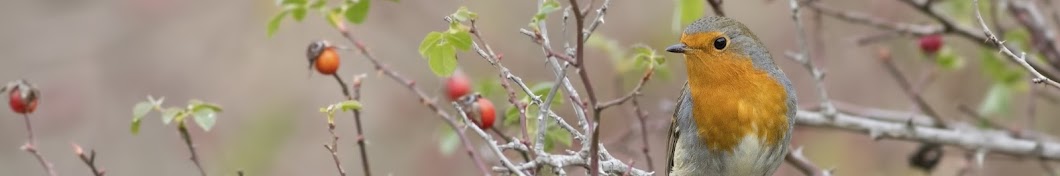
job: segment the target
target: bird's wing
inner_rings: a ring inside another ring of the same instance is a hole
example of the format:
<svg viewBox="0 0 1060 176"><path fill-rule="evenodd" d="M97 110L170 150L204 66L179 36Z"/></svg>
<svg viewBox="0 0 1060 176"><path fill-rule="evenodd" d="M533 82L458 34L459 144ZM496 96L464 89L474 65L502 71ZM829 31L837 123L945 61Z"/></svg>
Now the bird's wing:
<svg viewBox="0 0 1060 176"><path fill-rule="evenodd" d="M674 109L674 114L671 119L671 123L668 134L670 135L668 139L667 154L666 160L667 158L666 174L669 175L673 168L674 164L674 154L676 143L680 133L680 131L677 124L678 120L678 115L682 110L682 108L687 108L681 104L692 102L684 102L690 95L688 91L689 87L687 80L684 86L681 91L680 97L678 99ZM689 108L692 106L686 106Z"/></svg>

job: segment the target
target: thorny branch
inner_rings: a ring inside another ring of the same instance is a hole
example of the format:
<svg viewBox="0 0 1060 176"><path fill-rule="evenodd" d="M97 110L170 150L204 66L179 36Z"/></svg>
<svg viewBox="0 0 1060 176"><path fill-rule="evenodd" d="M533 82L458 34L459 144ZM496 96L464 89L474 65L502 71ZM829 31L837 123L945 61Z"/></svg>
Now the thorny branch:
<svg viewBox="0 0 1060 176"><path fill-rule="evenodd" d="M817 11L824 15L834 17L843 21L871 26L891 31L907 36L920 36L941 33L955 34L972 41L991 41L990 43L976 42L984 47L1005 50L1002 48L1012 48L1012 46L1006 44L1002 41L994 41L997 37L989 37L971 27L963 26L951 18L944 15L932 7L935 1L901 0L900 1L914 8L920 12L930 17L942 26L919 25L890 22L863 14L854 12L846 12L824 6L817 2L804 1L810 9ZM1021 61L1013 54L1014 58L1009 60L1023 67L1039 78L1047 78L1048 81L1056 77L1052 71L1055 71L1046 64L1039 63L1033 59ZM986 27L982 19L982 15L977 15L984 29ZM1060 58L1053 59L1049 60L1060 60ZM975 3L976 7L978 7L978 2ZM1009 51L1013 53L1017 51Z"/></svg>
<svg viewBox="0 0 1060 176"><path fill-rule="evenodd" d="M515 175L521 176L525 176L526 174L516 168L512 161L505 156L502 150L497 145L497 141L493 140L492 136L487 133L476 125L467 125L467 128L470 128L477 134L485 140L490 148L505 167L506 167ZM468 112L465 111L463 106L458 103L454 102L453 105L462 118L466 122L471 122L471 119L467 115ZM476 97L473 99L482 98L480 97Z"/></svg>
<svg viewBox="0 0 1060 176"><path fill-rule="evenodd" d="M817 92L822 110L826 114L834 114L836 110L827 93L824 83L824 79L825 73L815 65L811 56L808 42L806 37L805 30L801 22L799 13L800 11L800 3L796 0L790 0L789 3L792 13L792 18L796 26L797 31L796 32L798 43L800 47L800 53L787 53L788 56L805 67L810 73L816 81L815 84L817 88Z"/></svg>
<svg viewBox="0 0 1060 176"><path fill-rule="evenodd" d="M878 54L879 59L883 64L887 71L898 83L902 89L914 102L920 111L932 118L936 127L942 128L946 128L946 123L932 107L927 102L919 93L914 86L903 74L893 60L889 50L881 48Z"/></svg>
<svg viewBox="0 0 1060 176"><path fill-rule="evenodd" d="M994 43L1000 50L1003 53L1009 57L1010 59L1026 69L1033 77L1032 82L1049 85L1055 88L1060 89L1060 83L1057 82L1043 75L1036 70L1036 68L1029 64L1026 55L1026 53L1022 53L1018 56L1004 44L1004 41L1000 40L998 36L991 32L986 23L983 19L981 13L979 9L979 0L973 0L976 16L985 36L986 34L987 41Z"/></svg>
<svg viewBox="0 0 1060 176"><path fill-rule="evenodd" d="M527 120L526 113L528 105L520 101L509 81L510 80L526 90L530 90L521 78L512 74L508 68L504 66L500 62L501 57L492 50L492 48L482 36L482 32L478 29L476 20L472 19L470 22L471 26L470 31L478 41L472 41L473 46L479 55L500 71L501 85L507 93L509 103L513 104L519 113L520 123L520 132L522 133L523 141L529 141L529 131L527 127L528 122ZM520 154L527 160L529 160L529 156L525 152ZM528 95L532 94L532 91L528 91ZM541 102L533 102L537 104ZM532 149L530 153L534 152Z"/></svg>
<svg viewBox="0 0 1060 176"><path fill-rule="evenodd" d="M810 73L813 76L820 100L820 105L826 117L830 118L837 113L835 106L828 97L823 80L824 80L824 73L814 65L811 56L808 42L807 41L805 30L800 20L800 3L796 0L790 0L789 4L792 14L792 19L795 24L797 30L796 32L798 43L800 47L800 53L788 53L789 56L804 66ZM790 151L790 148L788 153L784 159L808 175L821 176L813 173L821 170L816 167L807 159L801 155L801 150ZM826 170L823 174L829 174Z"/></svg>
<svg viewBox="0 0 1060 176"><path fill-rule="evenodd" d="M375 69L395 81L404 86L410 91L416 94L421 103L440 117L452 128L457 129L458 125L455 119L449 114L439 108L436 104L436 102L417 86L413 80L406 78L397 72L392 70L386 65L377 60L369 51L367 47L350 32L345 26L340 24L338 29L342 36L352 43L362 56L368 60L373 64ZM472 161L474 162L477 168L481 171L483 175L492 175L486 165L475 151L473 146L466 135L462 133L456 133Z"/></svg>

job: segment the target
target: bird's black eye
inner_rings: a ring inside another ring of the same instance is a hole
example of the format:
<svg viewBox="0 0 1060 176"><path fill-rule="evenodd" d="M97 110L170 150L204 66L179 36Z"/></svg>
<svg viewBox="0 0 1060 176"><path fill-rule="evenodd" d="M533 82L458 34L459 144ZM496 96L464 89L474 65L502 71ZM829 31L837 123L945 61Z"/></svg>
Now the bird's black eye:
<svg viewBox="0 0 1060 176"><path fill-rule="evenodd" d="M721 50L726 48L728 43L727 39L724 37L719 37L715 39L713 43L714 48L718 50Z"/></svg>

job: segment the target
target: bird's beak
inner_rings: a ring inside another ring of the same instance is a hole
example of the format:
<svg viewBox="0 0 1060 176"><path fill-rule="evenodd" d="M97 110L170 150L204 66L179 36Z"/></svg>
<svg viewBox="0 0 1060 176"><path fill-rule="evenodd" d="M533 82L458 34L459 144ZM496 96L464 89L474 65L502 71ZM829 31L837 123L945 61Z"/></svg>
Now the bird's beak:
<svg viewBox="0 0 1060 176"><path fill-rule="evenodd" d="M687 47L685 44L683 44L679 43L679 44L672 45L666 48L666 51L673 53L684 53Z"/></svg>

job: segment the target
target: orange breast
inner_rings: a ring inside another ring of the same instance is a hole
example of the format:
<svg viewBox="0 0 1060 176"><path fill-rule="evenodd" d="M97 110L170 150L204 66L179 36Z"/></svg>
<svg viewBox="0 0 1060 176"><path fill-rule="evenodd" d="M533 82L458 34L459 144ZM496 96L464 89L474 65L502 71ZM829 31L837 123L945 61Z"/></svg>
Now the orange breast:
<svg viewBox="0 0 1060 176"><path fill-rule="evenodd" d="M711 150L733 152L735 148L746 135L753 135L764 145L774 146L781 142L788 127L788 119L785 114L787 110L785 100L787 96L782 86L766 72L756 69L748 57L729 52L719 52L709 53L701 52L686 53L686 60L691 96L693 103L693 119L698 128L698 134Z"/></svg>

